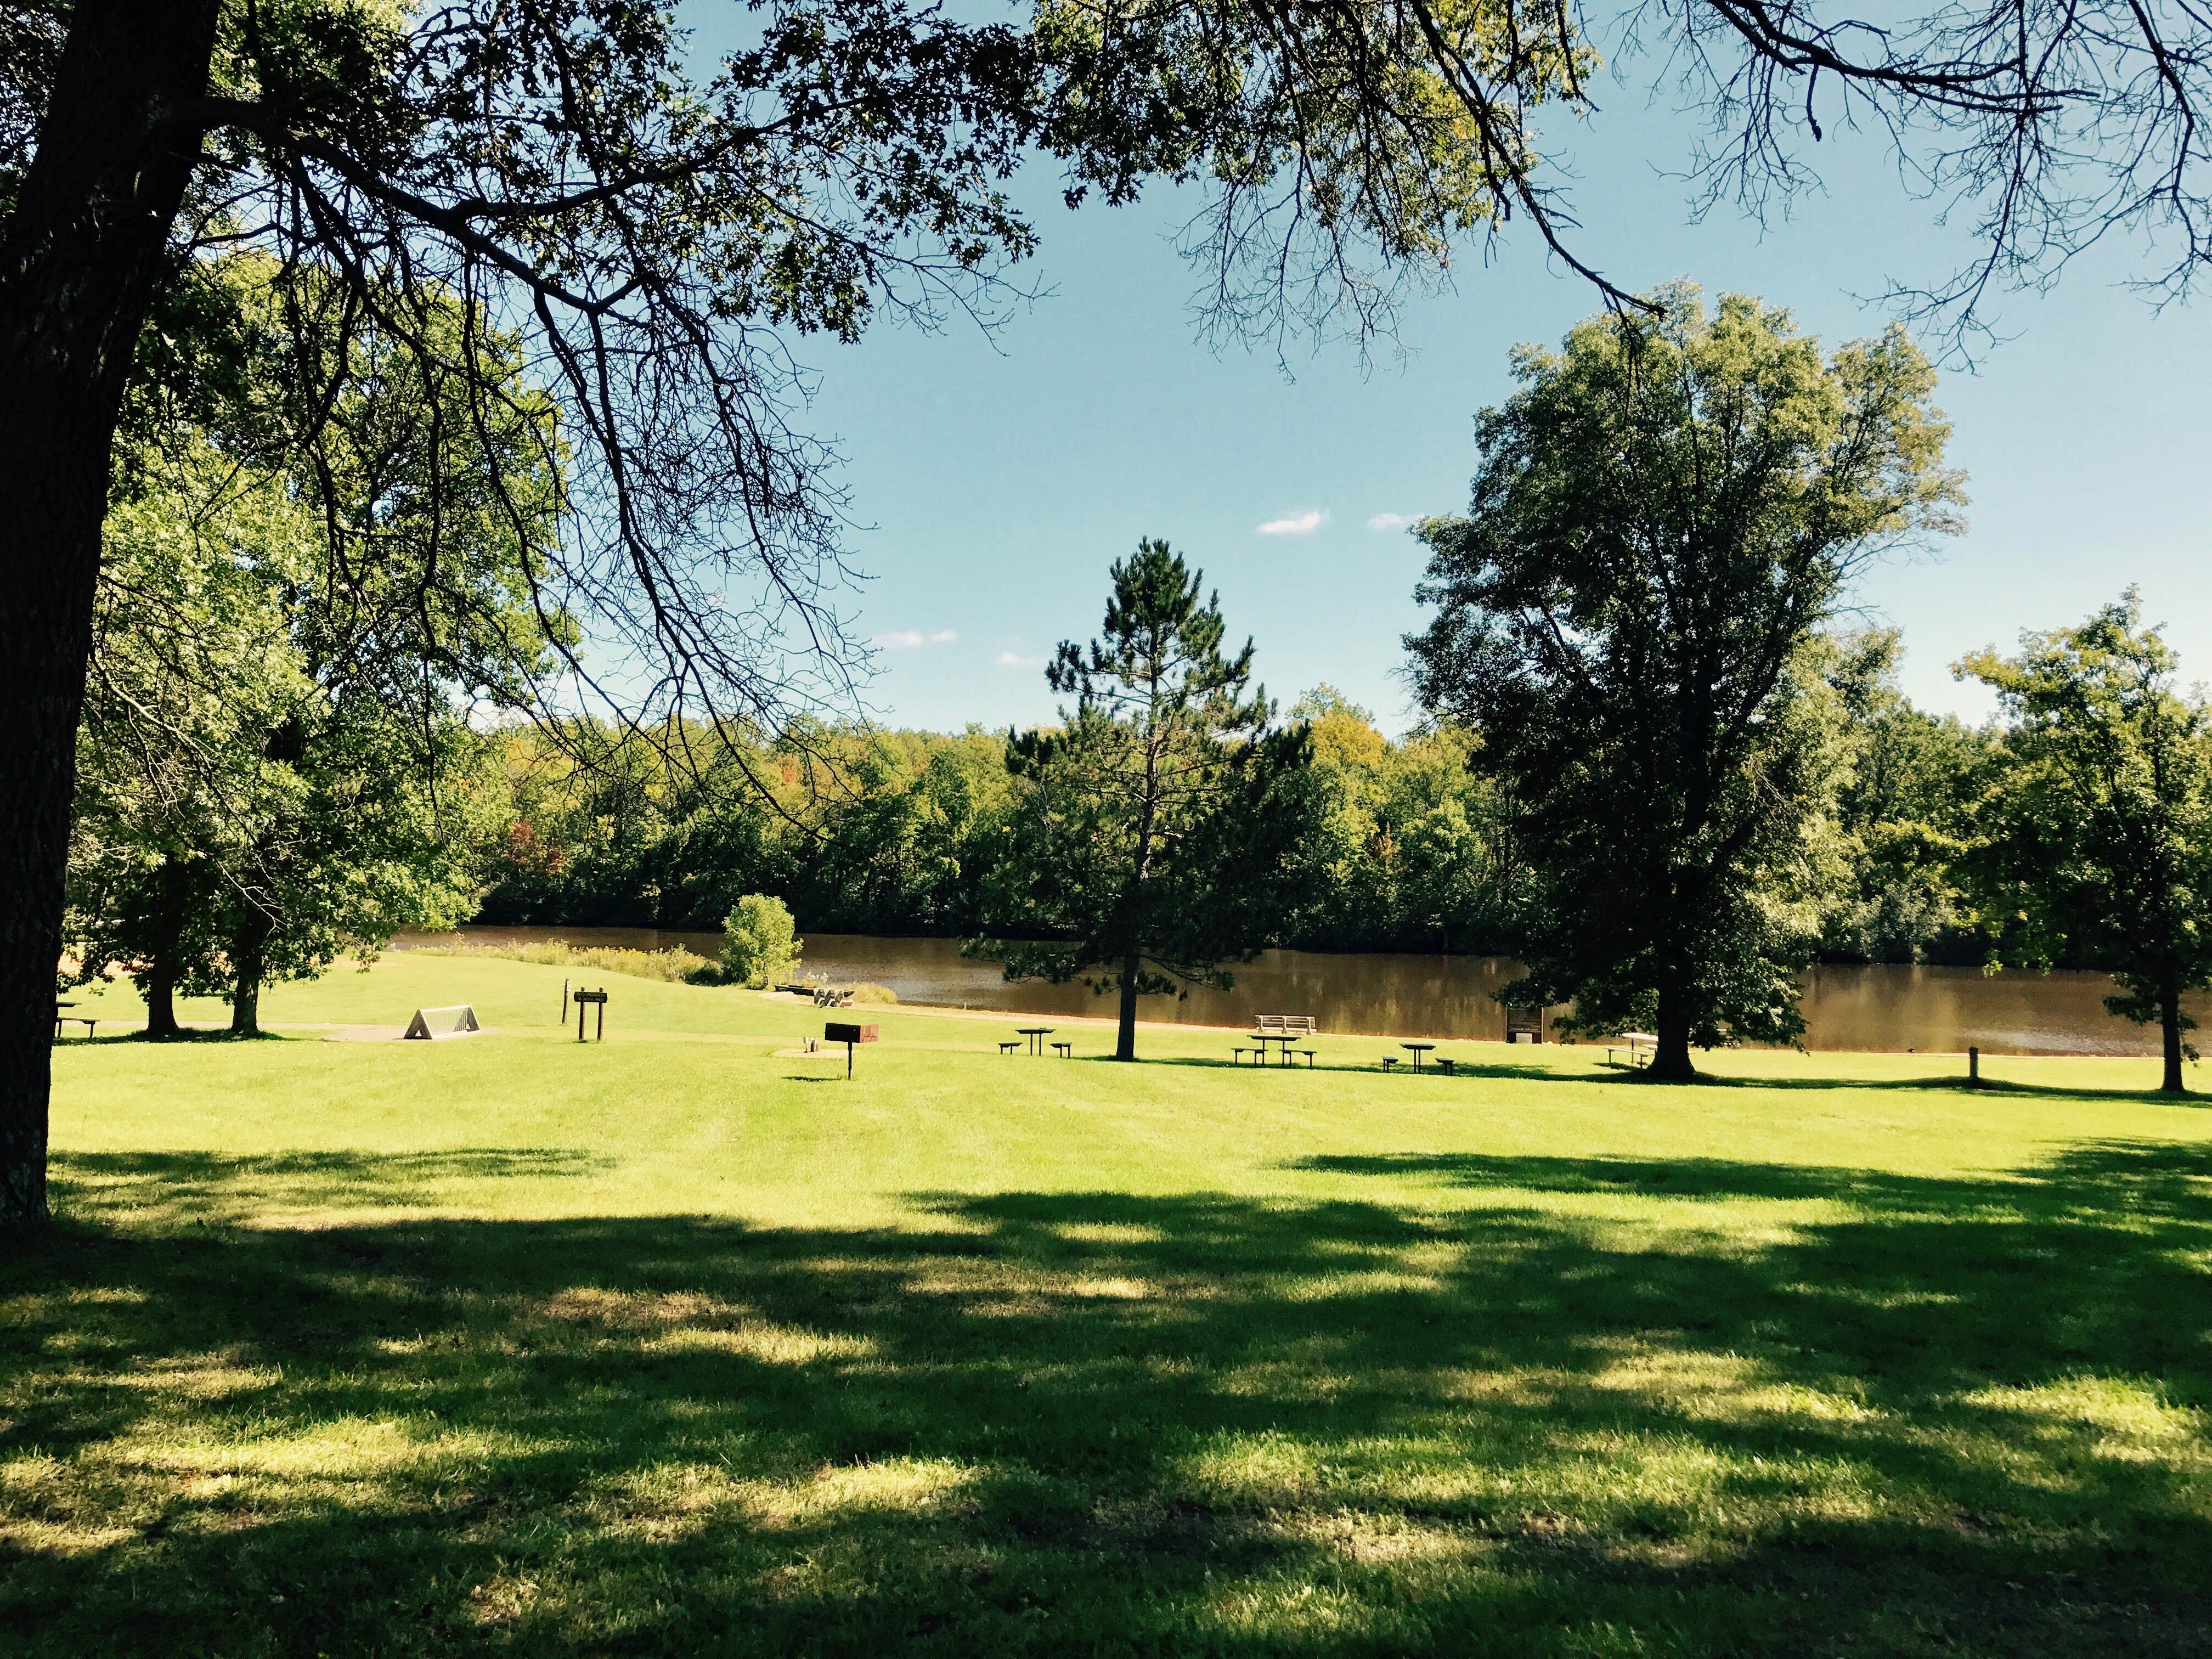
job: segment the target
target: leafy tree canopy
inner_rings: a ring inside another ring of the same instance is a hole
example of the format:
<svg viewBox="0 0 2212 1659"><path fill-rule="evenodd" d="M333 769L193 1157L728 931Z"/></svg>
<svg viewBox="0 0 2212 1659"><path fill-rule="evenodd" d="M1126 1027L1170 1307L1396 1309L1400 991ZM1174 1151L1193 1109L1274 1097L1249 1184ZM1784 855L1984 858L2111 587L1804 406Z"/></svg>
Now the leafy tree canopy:
<svg viewBox="0 0 2212 1659"><path fill-rule="evenodd" d="M2212 986L2212 714L2200 698L2177 691L2175 657L2156 628L2146 628L2134 589L2076 627L2023 635L2021 652L2008 658L1989 649L1962 659L1954 672L1996 689L2006 719L1998 763L1975 810L1977 836L1964 864L1996 944L1995 959L2045 969L2069 954L2110 963L2124 991L2106 1000L2112 1013L2161 1028L2166 1091L2185 1091L2182 1060L2196 1056L2185 1035L2196 1022L2180 1008L2181 994Z"/></svg>
<svg viewBox="0 0 2212 1659"><path fill-rule="evenodd" d="M1474 762L1502 787L1526 869L1525 980L1510 993L1515 1001L1576 1004L1575 1024L1593 1031L1648 1025L1660 1038L1655 1075L1688 1077L1692 1044L1791 1038L1801 1028L1791 971L1808 947L1822 824L1847 763L1840 683L1862 675L1818 635L1851 570L1876 550L1912 535L1956 528L1962 482L1940 464L1948 428L1931 403L1934 372L1901 330L1822 356L1784 312L1731 295L1710 315L1687 285L1662 292L1660 314L1611 314L1577 326L1558 354L1523 346L1513 358L1520 392L1477 419L1481 457L1468 517L1423 524L1432 561L1419 597L1438 611L1429 629L1407 640L1423 702L1480 733Z"/></svg>

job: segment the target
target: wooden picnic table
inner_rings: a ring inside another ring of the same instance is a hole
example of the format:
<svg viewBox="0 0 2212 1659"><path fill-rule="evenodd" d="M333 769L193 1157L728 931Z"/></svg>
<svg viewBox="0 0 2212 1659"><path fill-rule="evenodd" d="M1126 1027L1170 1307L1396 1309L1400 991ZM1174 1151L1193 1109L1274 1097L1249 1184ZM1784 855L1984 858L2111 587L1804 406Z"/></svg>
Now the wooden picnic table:
<svg viewBox="0 0 2212 1659"><path fill-rule="evenodd" d="M1289 1062L1290 1050L1300 1039L1298 1034L1261 1032L1252 1040L1258 1044L1261 1065L1266 1064L1267 1045L1270 1043L1279 1044L1279 1064L1287 1066Z"/></svg>
<svg viewBox="0 0 2212 1659"><path fill-rule="evenodd" d="M1047 1027L1018 1028L1018 1033L1028 1040L1029 1047L1028 1053L1042 1056L1043 1039L1053 1032L1055 1028Z"/></svg>
<svg viewBox="0 0 2212 1659"><path fill-rule="evenodd" d="M1413 1064L1416 1073L1420 1070L1422 1054L1435 1048L1437 1045L1431 1042L1407 1042L1401 1043L1401 1047L1413 1052Z"/></svg>

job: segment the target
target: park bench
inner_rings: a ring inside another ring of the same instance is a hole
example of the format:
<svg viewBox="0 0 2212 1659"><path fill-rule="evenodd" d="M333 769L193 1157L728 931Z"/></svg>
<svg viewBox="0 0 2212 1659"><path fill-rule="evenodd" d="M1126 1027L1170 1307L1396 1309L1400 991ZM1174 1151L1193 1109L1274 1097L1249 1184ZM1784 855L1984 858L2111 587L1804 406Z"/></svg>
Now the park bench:
<svg viewBox="0 0 2212 1659"><path fill-rule="evenodd" d="M1316 1021L1312 1016L1273 1015L1263 1014L1255 1017L1255 1030L1263 1035L1274 1036L1312 1036L1319 1035Z"/></svg>
<svg viewBox="0 0 2212 1659"><path fill-rule="evenodd" d="M1294 1054L1303 1055L1307 1060L1310 1070L1315 1066L1317 1051L1311 1048L1286 1048L1284 1050L1286 1064L1288 1056Z"/></svg>
<svg viewBox="0 0 2212 1659"><path fill-rule="evenodd" d="M1652 1050L1656 1049L1656 1036L1651 1034L1631 1032L1619 1035L1610 1042L1606 1051L1606 1063L1610 1066L1617 1063L1614 1059L1615 1053L1626 1051L1626 1060L1623 1064L1631 1068L1648 1065Z"/></svg>
<svg viewBox="0 0 2212 1659"><path fill-rule="evenodd" d="M1072 1058L1073 1046L1072 1041L1055 1041L1051 1045L1058 1055L1064 1059Z"/></svg>
<svg viewBox="0 0 2212 1659"><path fill-rule="evenodd" d="M1386 1055L1381 1059L1381 1068L1387 1073L1392 1071L1401 1063L1396 1056Z"/></svg>
<svg viewBox="0 0 2212 1659"><path fill-rule="evenodd" d="M1022 1045L1018 1040L1000 1042L998 1045L1000 1054L1010 1055L1017 1052Z"/></svg>
<svg viewBox="0 0 2212 1659"><path fill-rule="evenodd" d="M1454 1074L1457 1062L1453 1058L1439 1056L1434 1060L1435 1066L1448 1076Z"/></svg>
<svg viewBox="0 0 2212 1659"><path fill-rule="evenodd" d="M853 992L848 988L820 988L814 992L814 1002L817 1006L830 1008L844 1008L853 1006Z"/></svg>
<svg viewBox="0 0 2212 1659"><path fill-rule="evenodd" d="M72 1002L58 1000L56 1005L55 1024L55 1040L59 1041L62 1036L62 1028L66 1024L74 1023L84 1025L88 1040L96 1035L97 1018L66 1015L60 1011L76 1005Z"/></svg>

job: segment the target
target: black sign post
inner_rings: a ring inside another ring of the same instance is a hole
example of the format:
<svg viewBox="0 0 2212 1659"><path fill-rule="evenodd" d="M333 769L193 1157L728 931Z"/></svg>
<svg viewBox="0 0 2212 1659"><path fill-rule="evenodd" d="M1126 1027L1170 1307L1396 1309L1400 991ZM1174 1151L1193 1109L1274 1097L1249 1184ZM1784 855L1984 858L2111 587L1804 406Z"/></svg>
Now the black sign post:
<svg viewBox="0 0 2212 1659"><path fill-rule="evenodd" d="M605 1006L608 1000L608 994L604 988L594 991L578 989L573 994L578 1012L578 1042L585 1042L585 1011L587 1005L596 1005L598 1009L596 1036L599 1041L604 1041Z"/></svg>
<svg viewBox="0 0 2212 1659"><path fill-rule="evenodd" d="M878 1027L873 1024L863 1024L834 1022L827 1022L824 1030L825 1042L845 1043L848 1050L848 1079L853 1075L853 1057L854 1044L874 1042L878 1040Z"/></svg>

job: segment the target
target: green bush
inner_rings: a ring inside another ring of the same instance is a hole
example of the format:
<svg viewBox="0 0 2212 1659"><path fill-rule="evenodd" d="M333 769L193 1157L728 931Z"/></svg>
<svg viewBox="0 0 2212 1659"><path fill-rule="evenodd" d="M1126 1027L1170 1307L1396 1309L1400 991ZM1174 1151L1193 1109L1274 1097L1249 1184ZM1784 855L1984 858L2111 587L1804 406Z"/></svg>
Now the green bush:
<svg viewBox="0 0 2212 1659"><path fill-rule="evenodd" d="M804 943L794 937L795 925L790 911L780 898L752 893L742 897L726 920L721 968L725 982L746 985L766 985L799 958Z"/></svg>

